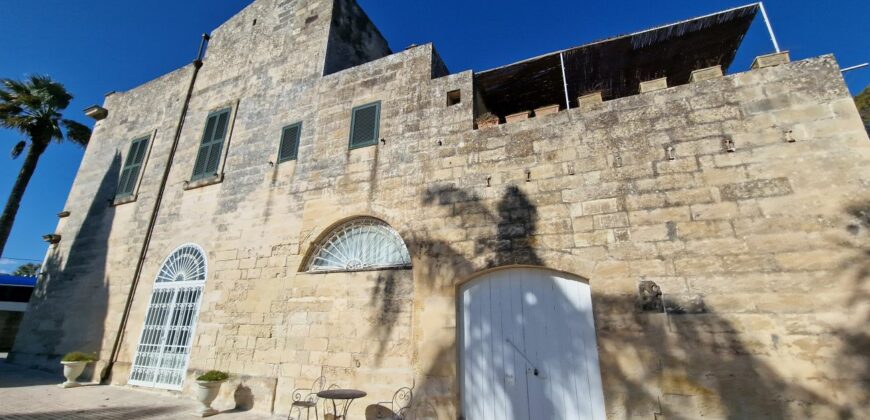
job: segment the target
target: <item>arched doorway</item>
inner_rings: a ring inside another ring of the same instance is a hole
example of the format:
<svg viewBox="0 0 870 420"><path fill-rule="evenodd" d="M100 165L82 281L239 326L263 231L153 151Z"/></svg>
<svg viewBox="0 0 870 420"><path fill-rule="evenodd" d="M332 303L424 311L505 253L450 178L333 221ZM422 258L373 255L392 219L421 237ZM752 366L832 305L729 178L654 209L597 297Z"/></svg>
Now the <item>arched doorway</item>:
<svg viewBox="0 0 870 420"><path fill-rule="evenodd" d="M572 276L537 268L509 268L485 274L463 285L460 290L459 305L460 326L459 332L460 385L462 412L465 419L605 419L605 414L589 285Z"/></svg>
<svg viewBox="0 0 870 420"><path fill-rule="evenodd" d="M192 340L207 272L206 253L196 244L187 244L179 247L165 259L157 275L134 359L129 381L133 385L178 390L182 388L187 368Z"/></svg>

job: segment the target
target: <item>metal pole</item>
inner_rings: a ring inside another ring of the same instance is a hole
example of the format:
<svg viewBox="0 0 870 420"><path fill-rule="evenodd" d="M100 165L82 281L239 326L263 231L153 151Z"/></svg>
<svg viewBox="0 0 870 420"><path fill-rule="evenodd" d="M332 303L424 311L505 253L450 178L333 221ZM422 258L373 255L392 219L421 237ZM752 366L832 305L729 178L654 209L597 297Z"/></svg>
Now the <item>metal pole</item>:
<svg viewBox="0 0 870 420"><path fill-rule="evenodd" d="M867 67L870 63L864 63L852 66L841 69L841 73L844 73L849 71Z"/></svg>
<svg viewBox="0 0 870 420"><path fill-rule="evenodd" d="M765 23L774 47L776 52L778 53L780 52L780 48L777 41L775 36L770 22L767 15L763 2L759 2L758 4L760 8L762 15L763 19Z"/></svg>
<svg viewBox="0 0 870 420"><path fill-rule="evenodd" d="M570 109L570 104L568 90L564 61L563 52L560 52L560 60L564 91L566 103L566 109Z"/></svg>

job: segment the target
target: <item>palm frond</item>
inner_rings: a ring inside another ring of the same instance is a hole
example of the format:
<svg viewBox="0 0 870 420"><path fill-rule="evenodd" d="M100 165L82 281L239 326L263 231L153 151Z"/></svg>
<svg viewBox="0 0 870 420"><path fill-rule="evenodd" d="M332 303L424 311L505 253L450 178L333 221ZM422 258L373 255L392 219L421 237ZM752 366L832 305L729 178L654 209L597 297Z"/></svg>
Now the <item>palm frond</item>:
<svg viewBox="0 0 870 420"><path fill-rule="evenodd" d="M82 146L86 146L87 145L91 135L91 128L72 120L64 119L61 121L66 131L66 138L69 140Z"/></svg>
<svg viewBox="0 0 870 420"><path fill-rule="evenodd" d="M26 146L26 142L22 140L17 143L13 148L11 152L11 158L13 159L17 159L24 150Z"/></svg>
<svg viewBox="0 0 870 420"><path fill-rule="evenodd" d="M0 119L0 126L7 128L16 130L27 133L31 127L34 123L34 119L28 116L10 115Z"/></svg>
<svg viewBox="0 0 870 420"><path fill-rule="evenodd" d="M50 77L42 75L31 75L28 82L31 91L41 97L42 101L48 108L52 108L56 110L63 110L68 107L73 97L66 89L63 84L53 81Z"/></svg>
<svg viewBox="0 0 870 420"><path fill-rule="evenodd" d="M25 83L11 79L3 79L0 83L0 103L12 105L17 107L17 113L22 114L32 114L41 108L42 99Z"/></svg>
<svg viewBox="0 0 870 420"><path fill-rule="evenodd" d="M17 96L27 94L30 92L26 84L20 81L12 79L6 78L0 81L5 91Z"/></svg>
<svg viewBox="0 0 870 420"><path fill-rule="evenodd" d="M71 141L81 145L86 145L90 135L90 128L71 120L63 120L61 111L68 107L73 97L62 84L54 81L46 75L31 75L22 81L10 79L0 79L0 127L15 129L29 136L31 141L42 144L52 140L61 141L66 137Z"/></svg>
<svg viewBox="0 0 870 420"><path fill-rule="evenodd" d="M2 95L0 95L0 119L12 116L18 116L23 112L22 108L18 105L11 102L5 101Z"/></svg>

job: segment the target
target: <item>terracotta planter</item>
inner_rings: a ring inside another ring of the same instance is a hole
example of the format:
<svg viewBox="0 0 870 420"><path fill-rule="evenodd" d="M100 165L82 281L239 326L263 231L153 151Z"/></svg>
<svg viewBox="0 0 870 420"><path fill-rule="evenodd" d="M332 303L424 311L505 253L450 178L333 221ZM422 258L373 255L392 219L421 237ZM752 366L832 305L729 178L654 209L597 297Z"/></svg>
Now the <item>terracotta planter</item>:
<svg viewBox="0 0 870 420"><path fill-rule="evenodd" d="M506 123L511 123L525 120L529 118L532 112L528 111L523 111L516 113L512 114L505 117L506 119Z"/></svg>
<svg viewBox="0 0 870 420"><path fill-rule="evenodd" d="M539 117L552 114L555 114L559 112L559 104L553 104L548 106L540 107L535 109L535 117Z"/></svg>
<svg viewBox="0 0 870 420"><path fill-rule="evenodd" d="M81 386L81 384L77 382L77 379L82 373L89 362L83 361L68 362L62 361L63 369L63 374L66 380L63 384L59 385L64 388L71 388Z"/></svg>
<svg viewBox="0 0 870 420"><path fill-rule="evenodd" d="M197 390L196 395L197 399L202 405L201 409L195 414L201 417L208 417L219 413L218 411L211 407L212 402L215 400L219 393L220 387L225 380L219 381L196 381L197 385Z"/></svg>

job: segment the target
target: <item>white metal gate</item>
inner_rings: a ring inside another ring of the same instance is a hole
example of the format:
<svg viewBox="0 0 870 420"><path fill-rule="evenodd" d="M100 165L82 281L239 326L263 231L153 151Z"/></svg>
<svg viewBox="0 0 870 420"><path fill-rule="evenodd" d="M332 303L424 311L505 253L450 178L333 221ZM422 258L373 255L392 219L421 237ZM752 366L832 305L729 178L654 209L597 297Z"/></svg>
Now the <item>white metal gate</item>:
<svg viewBox="0 0 870 420"><path fill-rule="evenodd" d="M135 385L178 390L182 387L187 368L190 350L206 275L206 255L198 245L187 244L178 248L166 258L156 278L128 383Z"/></svg>
<svg viewBox="0 0 870 420"><path fill-rule="evenodd" d="M495 419L515 420L534 419L605 419L605 414L589 286L568 276L541 269L517 268L491 272L461 287L461 315L460 354L462 412L466 420Z"/></svg>

